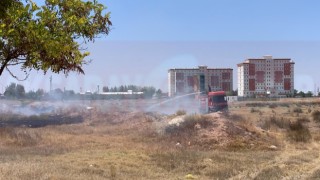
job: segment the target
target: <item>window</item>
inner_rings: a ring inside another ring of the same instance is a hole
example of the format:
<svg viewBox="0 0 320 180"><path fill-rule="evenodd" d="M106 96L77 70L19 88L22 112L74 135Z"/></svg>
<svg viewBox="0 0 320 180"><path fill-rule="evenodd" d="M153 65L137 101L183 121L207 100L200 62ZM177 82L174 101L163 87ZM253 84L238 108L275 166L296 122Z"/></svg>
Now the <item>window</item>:
<svg viewBox="0 0 320 180"><path fill-rule="evenodd" d="M180 80L180 81L184 80L184 73L176 73L176 80Z"/></svg>
<svg viewBox="0 0 320 180"><path fill-rule="evenodd" d="M274 73L275 78L274 79L275 83L282 83L283 81L283 72L281 71L275 71L275 75Z"/></svg>
<svg viewBox="0 0 320 180"><path fill-rule="evenodd" d="M249 82L249 90L251 91L255 91L256 88L255 83L255 79L250 79Z"/></svg>
<svg viewBox="0 0 320 180"><path fill-rule="evenodd" d="M251 76L255 75L255 64L249 64L249 75Z"/></svg>
<svg viewBox="0 0 320 180"><path fill-rule="evenodd" d="M230 79L230 73L229 72L226 72L222 73L222 78L223 80L227 80Z"/></svg>

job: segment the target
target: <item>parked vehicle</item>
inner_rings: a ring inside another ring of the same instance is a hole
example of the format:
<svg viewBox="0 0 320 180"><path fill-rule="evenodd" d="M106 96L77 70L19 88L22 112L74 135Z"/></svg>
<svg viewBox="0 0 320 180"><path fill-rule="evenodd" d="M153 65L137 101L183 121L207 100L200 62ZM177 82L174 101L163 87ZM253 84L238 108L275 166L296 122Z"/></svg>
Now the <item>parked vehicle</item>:
<svg viewBox="0 0 320 180"><path fill-rule="evenodd" d="M228 109L228 103L226 99L226 95L225 91L216 91L212 92L208 92L207 94L201 94L199 98L199 102L200 110L201 113L208 113L220 111L227 111Z"/></svg>

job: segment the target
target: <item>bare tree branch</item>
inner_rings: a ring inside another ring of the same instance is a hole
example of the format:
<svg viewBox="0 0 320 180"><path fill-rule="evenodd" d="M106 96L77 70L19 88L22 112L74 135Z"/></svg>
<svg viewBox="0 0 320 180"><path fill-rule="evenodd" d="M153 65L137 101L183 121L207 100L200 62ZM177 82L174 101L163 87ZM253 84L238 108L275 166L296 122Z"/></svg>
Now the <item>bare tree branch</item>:
<svg viewBox="0 0 320 180"><path fill-rule="evenodd" d="M7 66L6 69L10 74L11 76L19 81L24 81L28 78L30 74L26 72L25 73L26 77L22 79L20 79L11 72Z"/></svg>

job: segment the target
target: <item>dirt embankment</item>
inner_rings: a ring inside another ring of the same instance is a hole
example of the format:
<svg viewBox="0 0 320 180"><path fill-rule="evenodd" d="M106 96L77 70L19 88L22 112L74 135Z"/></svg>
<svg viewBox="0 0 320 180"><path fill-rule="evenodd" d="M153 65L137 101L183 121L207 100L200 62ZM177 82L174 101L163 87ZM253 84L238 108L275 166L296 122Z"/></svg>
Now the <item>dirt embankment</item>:
<svg viewBox="0 0 320 180"><path fill-rule="evenodd" d="M273 149L279 148L279 144L273 136L267 132L245 121L237 121L232 119L232 117L227 114L221 113L210 113L212 114L202 115L198 118L203 118L207 121L202 127L200 121L202 119L196 119L200 122L198 124L197 121L191 130L190 128L186 131L174 132L170 134L170 138L174 139L182 145L187 147L200 149L204 150L219 149L231 150L254 149ZM181 125L183 122L184 117L176 117L173 121L175 121ZM168 122L172 124L172 120Z"/></svg>
<svg viewBox="0 0 320 180"><path fill-rule="evenodd" d="M180 116L168 115L152 112L119 112L111 111L109 112L96 112L92 115L92 119L89 124L96 126L104 124L114 126L120 132L127 134L131 133L145 139L152 138L156 141L167 144L173 147L177 145L185 148L207 150L218 149L234 150L243 149L269 149L273 145L279 147L274 137L267 132L250 124L235 120L232 119L232 117L222 113L213 113L205 115L188 115ZM193 120L193 116L198 116ZM187 119L188 122L183 122Z"/></svg>

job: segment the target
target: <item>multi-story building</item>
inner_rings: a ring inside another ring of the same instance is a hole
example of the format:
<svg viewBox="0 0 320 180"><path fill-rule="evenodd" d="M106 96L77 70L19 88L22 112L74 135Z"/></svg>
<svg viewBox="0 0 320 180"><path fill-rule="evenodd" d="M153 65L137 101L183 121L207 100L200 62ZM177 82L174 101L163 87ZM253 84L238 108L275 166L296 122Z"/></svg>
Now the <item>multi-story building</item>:
<svg viewBox="0 0 320 180"><path fill-rule="evenodd" d="M217 90L229 91L233 91L233 69L227 68L209 68L206 66L199 66L199 68L174 69L168 70L169 96L172 96L186 94L196 92L219 91Z"/></svg>
<svg viewBox="0 0 320 180"><path fill-rule="evenodd" d="M289 96L293 95L294 91L294 63L291 59L287 58L272 58L272 56L263 56L263 58L246 59L243 63L238 64L238 96L247 97L268 96L272 97L285 96Z"/></svg>

